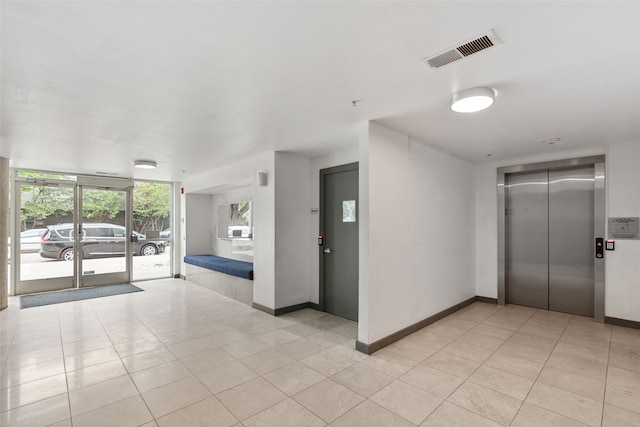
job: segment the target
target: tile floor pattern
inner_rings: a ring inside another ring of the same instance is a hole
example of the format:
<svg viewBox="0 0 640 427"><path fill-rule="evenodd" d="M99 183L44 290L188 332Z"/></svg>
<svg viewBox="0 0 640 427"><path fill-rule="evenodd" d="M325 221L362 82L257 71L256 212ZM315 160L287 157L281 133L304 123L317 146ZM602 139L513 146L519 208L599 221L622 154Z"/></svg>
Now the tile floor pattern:
<svg viewBox="0 0 640 427"><path fill-rule="evenodd" d="M353 350L357 324L309 309L275 318L185 281L169 279L141 283L144 292L19 311L17 298L11 298L10 308L0 312L0 426L326 426L632 426L640 426L640 331L596 323L586 318L516 306L501 307L477 302L368 357Z"/></svg>

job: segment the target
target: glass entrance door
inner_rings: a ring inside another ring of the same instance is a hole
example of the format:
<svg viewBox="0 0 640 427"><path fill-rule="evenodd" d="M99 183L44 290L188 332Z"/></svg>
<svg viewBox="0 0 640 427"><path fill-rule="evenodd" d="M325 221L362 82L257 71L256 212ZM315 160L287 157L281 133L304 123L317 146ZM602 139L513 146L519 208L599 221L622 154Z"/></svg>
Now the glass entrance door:
<svg viewBox="0 0 640 427"><path fill-rule="evenodd" d="M75 219L75 184L43 180L39 182L16 182L15 189L16 215L14 219L15 225L10 245L11 263L16 279L16 294L50 291L76 287L74 262L59 262L65 245L73 246L73 241L70 235ZM60 224L54 228L46 226L49 224Z"/></svg>
<svg viewBox="0 0 640 427"><path fill-rule="evenodd" d="M15 294L22 294L129 282L131 278L131 261L133 250L140 249L131 241L145 236L132 232L132 180L79 176L71 176L49 173L15 171L14 182L15 205L10 246L11 282L15 284Z"/></svg>
<svg viewBox="0 0 640 427"><path fill-rule="evenodd" d="M80 185L80 218L78 230L74 235L78 250L78 265L79 287L129 282L129 259L131 255L130 242L131 231L129 225L130 217L128 205L130 189L90 188Z"/></svg>

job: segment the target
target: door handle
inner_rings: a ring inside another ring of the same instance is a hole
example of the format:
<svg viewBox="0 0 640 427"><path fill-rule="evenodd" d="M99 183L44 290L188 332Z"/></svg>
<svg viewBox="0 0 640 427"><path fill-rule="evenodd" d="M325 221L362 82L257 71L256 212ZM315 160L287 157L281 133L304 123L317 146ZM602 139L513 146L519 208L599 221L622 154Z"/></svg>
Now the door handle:
<svg viewBox="0 0 640 427"><path fill-rule="evenodd" d="M327 248L329 247L325 248L324 247L323 251L325 254L329 254L333 252L332 251L331 248Z"/></svg>

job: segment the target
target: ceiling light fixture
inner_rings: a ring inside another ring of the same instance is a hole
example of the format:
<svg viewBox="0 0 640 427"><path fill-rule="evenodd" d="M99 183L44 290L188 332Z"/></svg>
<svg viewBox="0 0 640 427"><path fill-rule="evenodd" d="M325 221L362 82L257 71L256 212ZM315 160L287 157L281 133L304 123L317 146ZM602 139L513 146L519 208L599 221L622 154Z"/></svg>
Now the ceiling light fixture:
<svg viewBox="0 0 640 427"><path fill-rule="evenodd" d="M156 161L148 160L135 160L134 162L134 166L138 168L145 169L154 169L158 166Z"/></svg>
<svg viewBox="0 0 640 427"><path fill-rule="evenodd" d="M455 93L451 98L450 103L450 107L452 111L460 113L471 113L480 111L490 107L494 103L495 97L495 90L487 87L475 87Z"/></svg>

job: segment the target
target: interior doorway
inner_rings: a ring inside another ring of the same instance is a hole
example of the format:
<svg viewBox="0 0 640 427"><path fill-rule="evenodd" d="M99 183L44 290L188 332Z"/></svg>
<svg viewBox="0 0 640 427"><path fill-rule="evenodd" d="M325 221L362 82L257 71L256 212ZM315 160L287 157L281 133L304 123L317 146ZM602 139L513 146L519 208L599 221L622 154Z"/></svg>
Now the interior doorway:
<svg viewBox="0 0 640 427"><path fill-rule="evenodd" d="M320 265L320 305L326 312L358 322L358 276L359 272L358 193L358 162L346 165L320 170L320 231L323 241L319 247Z"/></svg>

